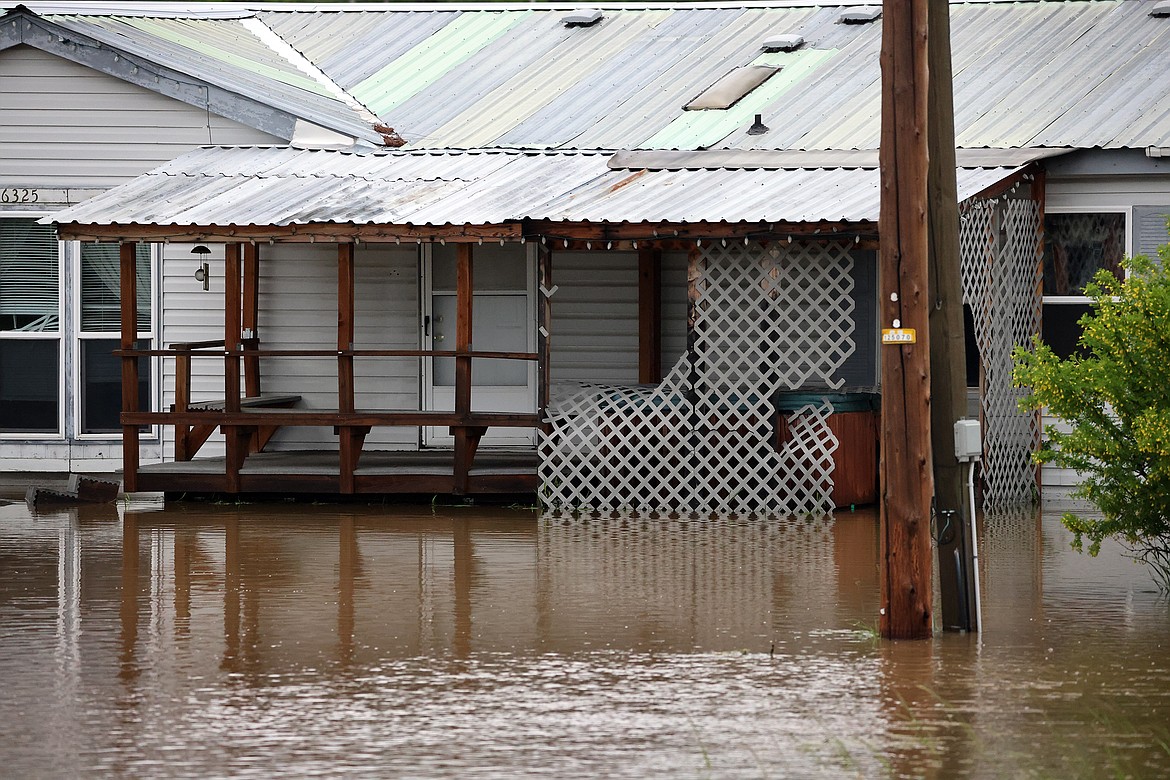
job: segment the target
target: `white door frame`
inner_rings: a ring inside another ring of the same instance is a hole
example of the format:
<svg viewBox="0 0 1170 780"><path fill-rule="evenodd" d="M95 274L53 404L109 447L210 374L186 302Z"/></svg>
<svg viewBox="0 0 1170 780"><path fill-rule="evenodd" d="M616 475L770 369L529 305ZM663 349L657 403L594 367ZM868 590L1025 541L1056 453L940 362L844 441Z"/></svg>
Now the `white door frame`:
<svg viewBox="0 0 1170 780"><path fill-rule="evenodd" d="M536 360L527 363L527 383L523 386L492 386L472 385L472 407L474 411L533 412L537 409L538 392L537 381L539 374ZM420 259L421 283L419 336L421 349L454 349L454 343L436 343L432 340L435 333L433 302L435 291L433 287L433 244L423 244ZM491 290L487 291L473 290L473 298L494 295L526 295L525 315L527 340L526 351L537 352L536 246L529 243L526 247L526 289ZM421 362L421 397L423 410L453 409L455 388L436 387L434 380L434 358L423 358ZM480 441L480 446L534 447L536 443L535 428L490 428ZM420 444L424 447L453 448L454 440L446 427L422 427ZM441 290L438 294L453 294L454 291Z"/></svg>

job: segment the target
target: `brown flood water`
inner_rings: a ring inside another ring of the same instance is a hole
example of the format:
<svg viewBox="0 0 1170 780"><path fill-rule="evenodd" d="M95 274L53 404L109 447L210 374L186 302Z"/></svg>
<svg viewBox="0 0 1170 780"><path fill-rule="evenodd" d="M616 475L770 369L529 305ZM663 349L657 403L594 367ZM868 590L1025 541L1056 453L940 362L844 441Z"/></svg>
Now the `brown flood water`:
<svg viewBox="0 0 1170 780"><path fill-rule="evenodd" d="M37 514L18 503L0 508L0 775L12 777L273 777L277 776L727 778L848 777L1151 777L1170 774L1170 609L1145 572L1108 547L1097 560L1073 553L1055 515L990 518L982 535L984 635L939 635L934 641L891 643L873 639L878 600L876 516L868 512L840 514L831 522L554 520L523 509L321 506L299 504L124 506Z"/></svg>

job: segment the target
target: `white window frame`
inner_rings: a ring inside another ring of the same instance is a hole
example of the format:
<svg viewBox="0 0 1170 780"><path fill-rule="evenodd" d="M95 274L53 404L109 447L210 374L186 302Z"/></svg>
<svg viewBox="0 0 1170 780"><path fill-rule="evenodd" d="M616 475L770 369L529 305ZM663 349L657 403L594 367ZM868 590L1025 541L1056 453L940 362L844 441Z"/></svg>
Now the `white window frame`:
<svg viewBox="0 0 1170 780"><path fill-rule="evenodd" d="M82 429L82 408L84 388L82 374L83 364L82 341L120 339L120 331L96 332L82 332L81 242L71 241L68 249L69 265L76 292L70 303L70 317L72 325L70 337L70 345L73 356L70 381L75 389L70 410L74 424L73 439L79 441L122 441L122 431L105 433L85 433ZM158 331L159 319L157 315L160 295L161 251L159 244L149 244L151 269L150 312L148 330L135 332L135 339L150 339L153 349L159 344ZM151 392L147 400L151 409L159 409L161 401L161 360L153 357L148 359ZM140 434L140 442L157 442L161 435L160 426L154 424Z"/></svg>
<svg viewBox="0 0 1170 780"><path fill-rule="evenodd" d="M0 432L0 441L46 441L59 442L65 440L67 368L66 359L66 343L67 328L65 298L66 276L65 249L62 242L58 240L57 270L58 276L58 330L51 335L41 332L0 331L0 339L9 340L30 340L45 341L56 340L58 345L58 367L57 430L53 432ZM48 215L46 211L2 211L0 215L0 219L40 219Z"/></svg>
<svg viewBox="0 0 1170 780"><path fill-rule="evenodd" d="M1133 207L1105 207L1088 204L1083 206L1075 206L1067 205L1055 208L1045 208L1044 217L1063 214L1121 214L1125 217L1124 246L1123 250L1125 258L1132 257L1133 235ZM1042 295L1042 305L1053 304L1088 304L1093 300L1087 296L1061 295ZM1047 244L1047 231L1045 231L1045 244ZM1125 273L1127 278L1129 273L1127 269Z"/></svg>

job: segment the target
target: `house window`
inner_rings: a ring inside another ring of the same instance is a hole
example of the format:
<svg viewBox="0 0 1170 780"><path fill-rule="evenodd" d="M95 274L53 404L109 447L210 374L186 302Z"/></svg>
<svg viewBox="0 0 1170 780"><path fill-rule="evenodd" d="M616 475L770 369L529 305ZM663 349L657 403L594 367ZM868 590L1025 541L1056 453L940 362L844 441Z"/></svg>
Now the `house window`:
<svg viewBox="0 0 1170 780"><path fill-rule="evenodd" d="M1079 352L1078 342L1081 335L1079 319L1091 309L1091 302L1083 291L1099 270L1105 270L1120 280L1125 277L1121 263L1126 251L1126 218L1124 213L1051 213L1044 217L1045 232L1043 270L1043 296L1042 339L1062 358Z"/></svg>
<svg viewBox="0 0 1170 780"><path fill-rule="evenodd" d="M0 434L61 434L61 405L60 246L53 226L38 225L35 217L0 218Z"/></svg>
<svg viewBox="0 0 1170 780"><path fill-rule="evenodd" d="M121 389L121 361L112 353L120 347L120 272L119 246L111 244L82 244L80 250L80 324L78 336L78 354L80 389L80 432L84 434L120 433ZM149 245L139 244L136 249L137 327L135 348L150 349L152 324L151 289L152 254ZM150 363L146 358L139 358L139 396L142 409L150 409L151 387Z"/></svg>

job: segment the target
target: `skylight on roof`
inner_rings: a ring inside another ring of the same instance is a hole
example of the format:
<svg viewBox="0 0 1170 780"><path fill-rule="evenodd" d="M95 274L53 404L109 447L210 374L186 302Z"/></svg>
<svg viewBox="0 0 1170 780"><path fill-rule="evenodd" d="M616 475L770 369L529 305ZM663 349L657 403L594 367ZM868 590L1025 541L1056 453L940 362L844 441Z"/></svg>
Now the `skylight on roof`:
<svg viewBox="0 0 1170 780"><path fill-rule="evenodd" d="M768 65L750 65L737 68L726 74L684 107L685 110L717 110L729 108L777 72L779 68Z"/></svg>

